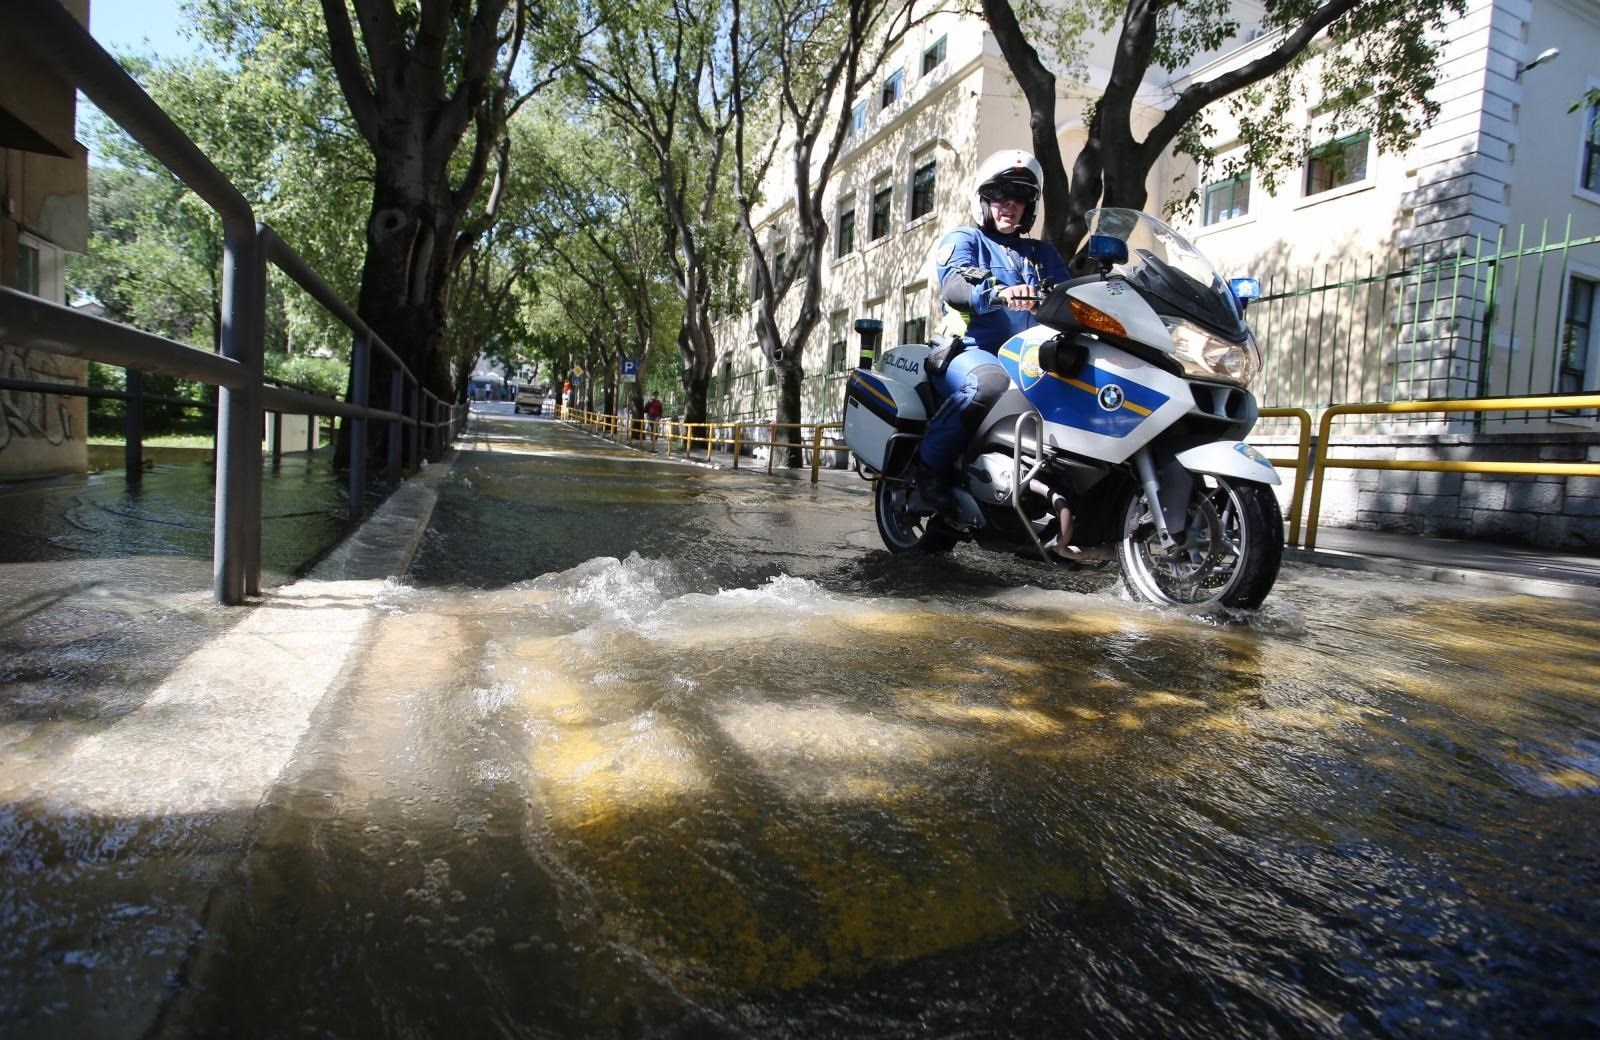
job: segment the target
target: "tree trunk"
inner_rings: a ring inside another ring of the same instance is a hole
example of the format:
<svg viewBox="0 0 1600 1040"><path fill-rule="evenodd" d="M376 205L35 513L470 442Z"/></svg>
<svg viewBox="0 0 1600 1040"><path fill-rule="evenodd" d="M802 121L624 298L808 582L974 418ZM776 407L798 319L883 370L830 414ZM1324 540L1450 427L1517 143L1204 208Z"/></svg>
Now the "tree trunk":
<svg viewBox="0 0 1600 1040"><path fill-rule="evenodd" d="M1050 72L1024 34L1008 0L982 0L983 13L1010 69L1029 105L1031 138L1034 155L1040 163L1044 181L1042 186L1043 216L1039 234L1065 257L1071 257L1082 234L1070 234L1074 215L1081 216L1069 194L1069 183L1056 132L1056 77Z"/></svg>
<svg viewBox="0 0 1600 1040"><path fill-rule="evenodd" d="M801 350L796 348L791 355L786 355L780 368L780 394L778 422L786 424L798 424L801 420L802 411L801 394L802 379ZM797 468L805 464L802 453L801 432L797 426L787 426L781 432L781 440L788 446L786 464L790 468Z"/></svg>
<svg viewBox="0 0 1600 1040"><path fill-rule="evenodd" d="M358 299L358 313L427 390L448 402L456 399L445 339L449 273L447 258L436 243L449 241L454 219L446 221L424 185L396 183L399 178L385 177L381 159L368 226L367 246ZM369 406L387 407L391 365L378 349L373 350L367 391ZM368 426L366 450L370 459L382 459L386 453L387 424L373 423ZM342 429L335 461L347 462L351 448Z"/></svg>
<svg viewBox="0 0 1600 1040"><path fill-rule="evenodd" d="M475 4L422 0L416 5L414 32L406 32L391 0L353 0L362 36L358 44L346 0L321 0L332 63L355 122L374 156L374 186L357 312L427 390L448 403L457 400L445 339L450 275L483 228L463 234L464 216L482 185L503 130L508 101L509 67L500 67L502 53L515 57L525 26L520 7L513 32L502 36L501 18L510 0L476 0ZM386 408L391 365L374 353L368 403ZM372 423L364 449L381 457L388 424ZM342 430L335 461L347 462L352 448ZM449 51L452 24L461 31L460 49ZM476 122L476 135L465 133Z"/></svg>

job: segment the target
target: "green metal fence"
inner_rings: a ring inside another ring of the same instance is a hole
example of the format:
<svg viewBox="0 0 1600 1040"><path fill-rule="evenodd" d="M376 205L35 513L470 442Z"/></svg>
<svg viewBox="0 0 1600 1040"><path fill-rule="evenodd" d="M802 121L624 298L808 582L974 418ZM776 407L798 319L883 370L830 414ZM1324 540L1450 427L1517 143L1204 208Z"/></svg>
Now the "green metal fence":
<svg viewBox="0 0 1600 1040"><path fill-rule="evenodd" d="M1405 267L1388 267L1373 257L1265 277L1263 297L1251 306L1250 318L1264 353L1264 369L1257 388L1263 406L1320 410L1337 404L1537 396L1593 390L1600 384L1600 326L1596 312L1600 281L1600 236L1575 236L1570 215L1556 237L1547 220L1534 235L1526 228L1456 241L1449 251L1437 246L1428 260ZM1498 428L1547 421L1542 413L1522 413L1469 420L1474 428ZM1440 414L1384 416L1382 427L1441 426Z"/></svg>

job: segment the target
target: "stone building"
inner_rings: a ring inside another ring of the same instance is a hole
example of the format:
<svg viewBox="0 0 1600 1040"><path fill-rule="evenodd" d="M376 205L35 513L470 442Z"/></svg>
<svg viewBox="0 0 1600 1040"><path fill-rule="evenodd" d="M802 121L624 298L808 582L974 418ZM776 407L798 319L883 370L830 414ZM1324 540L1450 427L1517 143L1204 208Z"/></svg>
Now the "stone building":
<svg viewBox="0 0 1600 1040"><path fill-rule="evenodd" d="M76 91L50 74L11 34L0 33L0 212L0 285L59 303L65 303L64 255L87 250L88 234L87 153L74 137ZM86 398L0 387L0 481L83 472L86 467ZM85 385L86 362L0 343L0 379ZM81 23L88 24L89 0L63 0L63 4Z"/></svg>
<svg viewBox="0 0 1600 1040"><path fill-rule="evenodd" d="M1257 274L1274 298L1252 315L1267 361L1257 392L1264 406L1304 407L1315 416L1331 404L1573 392L1600 385L1600 180L1600 111L1570 104L1600 83L1600 4L1593 0L1468 0L1466 13L1446 26L1436 122L1403 154L1382 154L1364 127L1332 128L1314 96L1296 115L1312 150L1301 168L1281 171L1274 191L1249 171L1227 178L1169 155L1151 172L1148 208L1155 212L1196 191L1196 204L1170 218L1229 274ZM952 6L908 38L858 104L827 200L831 234L823 292L826 321L805 346L804 420L836 420L856 348L850 328L859 317L882 320L887 344L920 341L937 320L929 254L943 232L968 218L972 173L981 159L1001 147L1029 147L1028 109L983 21ZM1322 521L1433 533L1513 537L1552 546L1600 546L1595 478L1332 471ZM1501 457L1600 461L1594 412L1554 415L1381 417L1337 433L1357 455L1375 457ZM719 419L764 420L776 414L777 376L757 346L751 314L740 312L717 327L721 359L708 404ZM1237 67L1277 42L1250 23L1258 5L1239 3L1240 36L1167 83L1148 83L1141 96L1152 121L1182 83ZM1084 110L1108 76L1110 39L1089 48L1083 83L1058 82L1058 135L1069 170L1085 139ZM774 183L762 224L771 256L784 253L791 203ZM1296 431L1268 423L1254 437L1282 458ZM1222 162L1237 136L1225 111L1209 113ZM1560 58L1533 61L1552 47Z"/></svg>

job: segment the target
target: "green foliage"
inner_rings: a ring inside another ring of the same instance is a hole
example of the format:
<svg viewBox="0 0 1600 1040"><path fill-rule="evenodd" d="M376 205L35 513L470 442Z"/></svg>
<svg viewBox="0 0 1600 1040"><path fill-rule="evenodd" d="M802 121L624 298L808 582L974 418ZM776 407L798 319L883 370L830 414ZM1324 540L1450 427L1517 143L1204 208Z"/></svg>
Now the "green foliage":
<svg viewBox="0 0 1600 1040"><path fill-rule="evenodd" d="M1445 20L1463 14L1466 0L1267 0L1260 6L1241 7L1226 0L1088 0L1056 14L1039 0L984 0L996 33L1004 36L1007 9L1019 15L1024 39L1006 53L1020 82L1037 82L1026 56L1036 53L1053 74L1082 82L1086 50L1095 32L1115 35L1113 74L1101 97L1089 106L1094 144L1075 167L1069 214L1047 214L1047 234L1068 250L1075 247L1084 209L1104 199L1108 205L1143 205L1147 173L1168 146L1220 179L1252 167L1260 183L1272 189L1281 170L1302 163L1311 148L1359 127L1371 131L1381 150L1404 148L1439 112L1431 93L1436 84ZM1142 82L1171 83L1173 93L1152 125L1136 125L1149 115L1136 97ZM1217 129L1223 115L1239 129L1229 142L1242 147L1222 169L1215 166ZM1258 28L1260 41L1236 61L1208 67L1208 62ZM1314 113L1314 131L1297 115L1302 109ZM1174 208L1187 208L1197 196L1191 195Z"/></svg>
<svg viewBox="0 0 1600 1040"><path fill-rule="evenodd" d="M343 396L348 381L348 363L344 359L304 354L289 355L269 354L265 359L266 375L288 386L329 396Z"/></svg>
<svg viewBox="0 0 1600 1040"><path fill-rule="evenodd" d="M90 252L69 256L67 266L68 297L98 301L109 318L200 348L213 349L218 334L217 319L220 303L221 228L215 219L169 175L125 166L93 167L90 172Z"/></svg>
<svg viewBox="0 0 1600 1040"><path fill-rule="evenodd" d="M214 43L234 48L225 58L206 56L176 60L124 55L126 69L254 205L258 219L272 225L346 299L355 299L357 266L349 260L362 252L370 161L357 139L342 130L343 109L329 78L298 73L291 67L323 33L307 17L315 5L273 5L272 31L244 31L243 6L219 2L197 4L203 33ZM91 247L88 255L68 261L69 294L99 301L111 317L207 350L216 345L220 307L222 240L219 222L209 209L108 118L91 110L85 121L91 157ZM267 341L270 349L348 354L348 333L285 277L274 276L269 289ZM236 41L220 34L235 29L242 34Z"/></svg>
<svg viewBox="0 0 1600 1040"><path fill-rule="evenodd" d="M167 434L210 436L215 429L215 410L210 408L189 406L177 402L184 400L216 402L216 390L205 384L164 375L146 374L143 381L143 392L146 397L143 413L143 431L154 436ZM88 410L89 433L94 436L121 437L124 433L125 403L118 399L90 398ZM87 386L123 390L127 388L126 369L90 361ZM151 399L157 397L172 398L165 401Z"/></svg>
<svg viewBox="0 0 1600 1040"><path fill-rule="evenodd" d="M261 174L254 191L241 184L259 217L306 259L341 298L354 302L359 290L360 261L366 250L364 229L370 204L373 158L354 126L332 71L321 7L317 0L196 0L190 6L201 35L222 55L230 70L230 88L220 104L253 113L269 127ZM348 357L349 332L282 275L273 275L282 320L269 331L269 344L294 353L309 351Z"/></svg>

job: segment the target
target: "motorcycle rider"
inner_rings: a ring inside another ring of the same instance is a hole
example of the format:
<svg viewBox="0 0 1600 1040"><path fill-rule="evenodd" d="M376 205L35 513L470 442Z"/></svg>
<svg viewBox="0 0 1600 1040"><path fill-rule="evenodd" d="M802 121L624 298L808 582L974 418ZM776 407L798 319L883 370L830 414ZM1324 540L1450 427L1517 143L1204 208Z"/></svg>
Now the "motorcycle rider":
<svg viewBox="0 0 1600 1040"><path fill-rule="evenodd" d="M939 288L945 314L940 330L952 339L930 356L928 368L934 390L942 403L930 421L918 452L916 481L928 500L941 511L952 507L951 475L973 435L1011 382L997 357L1000 346L1014 335L1035 324L1041 283L1066 281L1069 272L1059 252L1047 242L1025 237L1035 221L1042 184L1042 169L1031 152L1008 148L989 157L977 168L972 197L973 226L962 226L946 234L935 251Z"/></svg>

